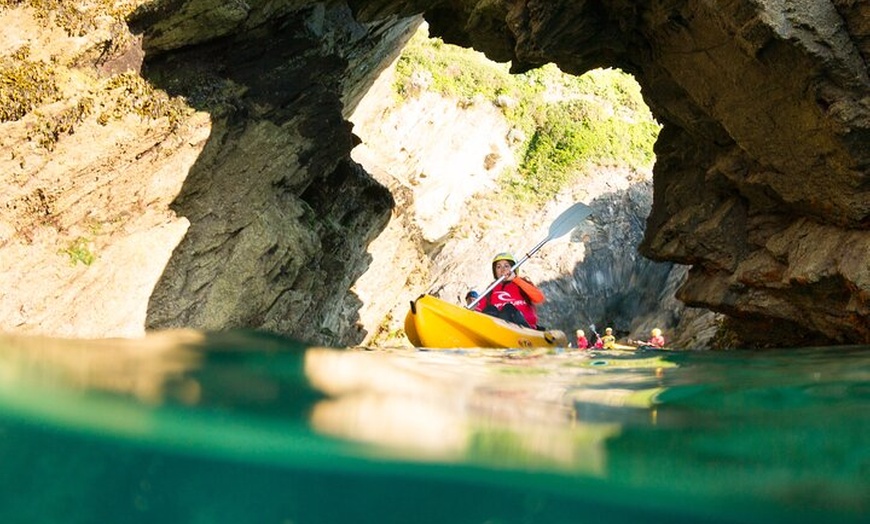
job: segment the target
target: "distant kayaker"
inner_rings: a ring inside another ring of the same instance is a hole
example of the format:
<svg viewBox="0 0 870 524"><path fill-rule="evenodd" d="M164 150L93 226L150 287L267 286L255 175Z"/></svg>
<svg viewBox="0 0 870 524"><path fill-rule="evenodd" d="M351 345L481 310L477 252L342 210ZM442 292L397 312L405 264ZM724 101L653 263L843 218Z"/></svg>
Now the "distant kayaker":
<svg viewBox="0 0 870 524"><path fill-rule="evenodd" d="M529 281L517 275L513 268L517 260L509 253L503 252L495 256L492 262L492 272L495 279L504 277L476 306L477 310L519 325L537 329L537 315L535 305L545 301L544 293Z"/></svg>
<svg viewBox="0 0 870 524"><path fill-rule="evenodd" d="M579 349L588 349L589 345L589 341L587 339L583 330L576 330L576 347Z"/></svg>
<svg viewBox="0 0 870 524"><path fill-rule="evenodd" d="M665 344L665 340L662 334L661 329L657 328L653 328L651 331L651 338L643 344L657 348L664 348Z"/></svg>
<svg viewBox="0 0 870 524"><path fill-rule="evenodd" d="M660 349L664 348L665 342L661 329L657 328L653 328L650 333L650 339L645 341L643 340L629 340L628 342L639 347L655 348Z"/></svg>
<svg viewBox="0 0 870 524"><path fill-rule="evenodd" d="M475 299L479 297L479 293L475 290L469 290L465 296L466 307L467 306L469 306Z"/></svg>
<svg viewBox="0 0 870 524"><path fill-rule="evenodd" d="M601 338L602 348L607 349L613 349L615 346L616 338L613 334L612 328L608 327L605 330L605 335Z"/></svg>

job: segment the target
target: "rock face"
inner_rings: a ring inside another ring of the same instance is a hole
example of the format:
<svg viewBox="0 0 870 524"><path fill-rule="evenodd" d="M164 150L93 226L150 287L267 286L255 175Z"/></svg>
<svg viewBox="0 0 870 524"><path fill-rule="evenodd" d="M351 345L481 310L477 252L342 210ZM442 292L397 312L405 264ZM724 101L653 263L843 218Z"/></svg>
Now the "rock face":
<svg viewBox="0 0 870 524"><path fill-rule="evenodd" d="M867 65L870 6L855 1L791 2L741 0L715 3L683 1L525 2L496 1L436 3L416 2L354 2L362 19L377 18L389 12L423 12L434 34L459 45L472 46L496 60L511 60L516 71L555 61L563 71L579 73L598 66L617 66L635 75L654 114L664 127L656 147L655 198L641 252L651 258L693 265L687 281L677 294L684 302L727 313L731 326L746 343L765 345L866 342L870 339L870 94Z"/></svg>
<svg viewBox="0 0 870 524"><path fill-rule="evenodd" d="M567 186L542 210L499 197L498 164L516 162L509 143L513 134L506 116L488 101L458 103L456 99L425 91L399 105L390 99L395 79L391 68L383 72L350 118L363 142L353 150L353 158L396 196L398 204L390 223L369 247L373 265L353 285L363 304L360 315L363 326L371 326L362 345L380 347L408 344L404 337L398 337L410 302L424 290L452 303L463 304L468 289L482 290L491 282L490 259L496 253L511 251L519 257L548 234L548 227L558 215L576 201L587 202L593 209L593 219L582 221L570 236L547 243L520 271L542 289L547 299L538 309L541 325L571 333L595 323L602 327L614 326L620 337L646 338L652 327L663 327L674 347L707 347L717 325L712 314L694 326L685 321L699 317L674 299L675 284L683 282L687 267L651 261L636 253L652 203L652 173L618 166L589 169L572 185ZM430 262L424 267L413 267L421 259Z"/></svg>
<svg viewBox="0 0 870 524"><path fill-rule="evenodd" d="M209 329L252 326L295 335L302 339L337 345L353 343L352 318L359 305L346 292L368 264L365 247L385 225L394 202L390 194L348 157L354 143L344 109L354 107L377 73L395 57L414 19L358 24L345 6L286 1L284 6L237 3L231 10L222 2L186 2L179 15L166 17L163 10L146 10L134 16L134 26L144 31L143 46L147 57L144 75L155 84L196 103L203 97L218 96L229 106L213 123L210 138L171 208L191 221L191 229L178 247L151 298L148 313L149 328L193 326ZM214 107L207 101L201 102L203 108Z"/></svg>
<svg viewBox="0 0 870 524"><path fill-rule="evenodd" d="M3 280L0 313L3 331L79 337L138 336L145 330L185 326L204 329L263 328L326 344L348 345L362 338L356 327L360 302L348 290L370 262L364 248L386 224L395 200L349 157L355 142L346 115L370 86L377 72L393 60L420 19L391 19L364 25L356 23L346 5L302 2L146 2L130 14L125 25L100 2L76 7L61 3L53 10L3 3L1 41L4 77L21 83L3 93L4 110L21 106L19 93L32 93L32 102L17 113L3 111L4 193L0 247ZM154 86L175 97L160 96Z"/></svg>
<svg viewBox="0 0 870 524"><path fill-rule="evenodd" d="M355 143L348 117L424 16L433 35L477 49L519 71L550 62L573 74L603 66L619 67L635 75L654 114L664 127L657 144L653 202L641 251L648 258L693 266L677 296L687 303L725 313L742 344L870 343L870 79L870 5L849 0L786 2L772 0L692 1L351 0L347 2L162 0L125 3L140 7L123 20L94 1L72 11L62 2L53 14L12 2L1 7L0 50L5 58L28 47L30 64L53 64L57 90L0 119L4 196L0 219L0 260L3 272L0 329L77 336L130 336L147 327L266 328L324 344L346 345L360 342L359 299L349 289L371 262L365 247L385 228L400 191L392 194L349 158ZM14 31L42 20L58 22L41 32ZM176 98L171 102L144 92L157 86ZM85 26L68 21L95 12ZM129 105L115 103L120 89Z"/></svg>

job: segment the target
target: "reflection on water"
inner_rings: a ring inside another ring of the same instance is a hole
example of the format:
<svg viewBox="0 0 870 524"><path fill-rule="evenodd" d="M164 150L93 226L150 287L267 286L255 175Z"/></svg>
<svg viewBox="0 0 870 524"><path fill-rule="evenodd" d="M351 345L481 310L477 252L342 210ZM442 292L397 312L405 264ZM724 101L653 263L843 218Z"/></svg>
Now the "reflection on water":
<svg viewBox="0 0 870 524"><path fill-rule="evenodd" d="M502 467L533 464L597 474L604 473L603 442L620 430L615 423L589 423L578 419L570 398L566 397L567 384L565 378L529 363L518 365L502 352L470 353L421 352L398 354L347 352L325 349L311 349L305 354L305 372L313 386L327 393L330 398L316 403L310 420L314 429L327 434L389 447L391 454L410 458L452 462L469 461Z"/></svg>
<svg viewBox="0 0 870 524"><path fill-rule="evenodd" d="M547 352L510 350L405 351L316 348L264 333L171 331L136 340L73 341L6 336L0 342L0 522L494 522L866 522L870 509L870 348L823 348L768 352Z"/></svg>

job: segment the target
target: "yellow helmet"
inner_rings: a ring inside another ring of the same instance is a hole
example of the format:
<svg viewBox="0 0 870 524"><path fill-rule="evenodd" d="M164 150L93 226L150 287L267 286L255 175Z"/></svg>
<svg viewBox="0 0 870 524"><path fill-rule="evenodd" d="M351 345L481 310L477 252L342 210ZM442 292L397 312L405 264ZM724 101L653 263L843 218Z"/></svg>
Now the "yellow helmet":
<svg viewBox="0 0 870 524"><path fill-rule="evenodd" d="M658 328L654 328L651 330L651 334L653 337L657 337L661 335L662 333L662 331Z"/></svg>
<svg viewBox="0 0 870 524"><path fill-rule="evenodd" d="M609 327L608 326L605 330L605 334L611 334L613 330Z"/></svg>
<svg viewBox="0 0 870 524"><path fill-rule="evenodd" d="M494 257L492 261L492 268L493 278L497 278L496 272L495 270L495 266L498 261L506 260L510 262L512 267L516 265L516 260L512 254L508 252L501 252Z"/></svg>
<svg viewBox="0 0 870 524"><path fill-rule="evenodd" d="M508 252L503 252L498 254L493 258L492 263L497 262L501 260L509 260L512 264L516 264L516 260L512 254Z"/></svg>

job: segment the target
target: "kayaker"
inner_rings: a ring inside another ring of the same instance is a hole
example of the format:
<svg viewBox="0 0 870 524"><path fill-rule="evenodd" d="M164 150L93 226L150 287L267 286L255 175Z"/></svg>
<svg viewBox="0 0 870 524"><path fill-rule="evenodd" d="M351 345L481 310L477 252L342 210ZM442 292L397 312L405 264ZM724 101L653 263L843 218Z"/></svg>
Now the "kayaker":
<svg viewBox="0 0 870 524"><path fill-rule="evenodd" d="M602 347L605 349L611 349L615 348L616 338L613 334L612 328L608 327L605 330L605 335L601 339Z"/></svg>
<svg viewBox="0 0 870 524"><path fill-rule="evenodd" d="M603 344L601 335L596 331L594 325L590 326L595 336L595 341L593 345L592 344L592 348L597 349L601 349L603 348Z"/></svg>
<svg viewBox="0 0 870 524"><path fill-rule="evenodd" d="M665 340L662 334L661 329L657 328L653 328L650 333L650 339L645 341L641 340L629 340L629 343L636 345L639 347L650 347L660 349L664 348L665 344Z"/></svg>
<svg viewBox="0 0 870 524"><path fill-rule="evenodd" d="M474 300L475 299L479 297L479 293L475 290L469 290L465 296L465 301L467 306L471 304Z"/></svg>
<svg viewBox="0 0 870 524"><path fill-rule="evenodd" d="M665 340L662 334L661 329L657 328L653 328L651 331L651 338L643 344L657 348L663 348L665 345Z"/></svg>
<svg viewBox="0 0 870 524"><path fill-rule="evenodd" d="M528 280L518 276L512 267L516 264L516 260L511 253L504 252L496 255L492 262L492 274L495 279L505 277L476 306L477 310L490 315L495 316L522 326L537 329L537 315L535 305L542 303L545 299L543 292Z"/></svg>
<svg viewBox="0 0 870 524"><path fill-rule="evenodd" d="M589 347L589 343L587 339L583 330L576 330L576 347L579 349L586 349Z"/></svg>

